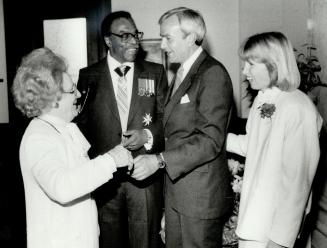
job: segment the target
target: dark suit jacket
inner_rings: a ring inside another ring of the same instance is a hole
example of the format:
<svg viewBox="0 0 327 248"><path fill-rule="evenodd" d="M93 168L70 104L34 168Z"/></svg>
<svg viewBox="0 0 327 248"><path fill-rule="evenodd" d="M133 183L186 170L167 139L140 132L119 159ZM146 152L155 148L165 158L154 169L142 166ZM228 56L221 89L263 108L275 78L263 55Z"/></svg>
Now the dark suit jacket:
<svg viewBox="0 0 327 248"><path fill-rule="evenodd" d="M226 155L225 144L227 132L227 127L233 99L231 80L224 66L203 51L197 59L174 95L169 99L173 87L169 88L166 101L163 122L165 132L166 144L165 152L163 154L165 161L167 162L165 184L166 201L179 212L191 217L195 217L203 219L217 218L225 214L231 206L232 193Z"/></svg>
<svg viewBox="0 0 327 248"><path fill-rule="evenodd" d="M78 88L82 95L80 100L83 109L77 119L77 123L91 145L89 152L91 158L101 154L105 153L121 142L122 131L118 109L110 73L107 62L107 57L99 62L86 68L80 70L78 84ZM162 125L163 107L167 85L167 78L163 66L158 64L144 61L137 61L135 64L133 83L132 95L127 129L142 129L146 128L150 130L154 138L153 148L150 152L161 151L164 147L163 130ZM154 86L155 94L150 96L139 94L140 79L149 79L154 80ZM152 118L151 124L147 125L142 121L146 114L150 114ZM133 157L138 155L147 152L143 146L139 151L133 152Z"/></svg>

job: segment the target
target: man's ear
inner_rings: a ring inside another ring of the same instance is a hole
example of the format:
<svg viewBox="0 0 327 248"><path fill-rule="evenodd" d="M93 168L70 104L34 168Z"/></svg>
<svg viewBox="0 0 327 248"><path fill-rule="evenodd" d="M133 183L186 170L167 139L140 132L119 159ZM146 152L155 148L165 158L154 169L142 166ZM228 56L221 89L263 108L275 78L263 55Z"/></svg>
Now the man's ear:
<svg viewBox="0 0 327 248"><path fill-rule="evenodd" d="M196 38L197 38L195 33L190 33L189 35L188 33L187 40L189 45L193 46L195 44L196 40Z"/></svg>
<svg viewBox="0 0 327 248"><path fill-rule="evenodd" d="M107 46L110 47L111 47L111 42L109 37L107 36L103 38L105 39L104 40Z"/></svg>

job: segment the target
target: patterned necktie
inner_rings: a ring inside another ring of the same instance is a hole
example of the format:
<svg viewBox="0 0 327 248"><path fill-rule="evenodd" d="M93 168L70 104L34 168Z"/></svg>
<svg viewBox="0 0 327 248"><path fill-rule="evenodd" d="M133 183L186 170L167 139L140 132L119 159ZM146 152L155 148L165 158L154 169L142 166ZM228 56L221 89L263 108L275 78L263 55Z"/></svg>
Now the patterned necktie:
<svg viewBox="0 0 327 248"><path fill-rule="evenodd" d="M123 131L125 131L127 127L128 113L129 106L128 105L127 85L127 81L125 76L130 68L130 67L125 65L121 65L121 66L116 68L115 71L119 76L117 87L117 94L116 99L117 101L120 118Z"/></svg>
<svg viewBox="0 0 327 248"><path fill-rule="evenodd" d="M174 95L177 90L182 82L182 78L184 70L182 66L181 65L177 71L173 87L172 95Z"/></svg>

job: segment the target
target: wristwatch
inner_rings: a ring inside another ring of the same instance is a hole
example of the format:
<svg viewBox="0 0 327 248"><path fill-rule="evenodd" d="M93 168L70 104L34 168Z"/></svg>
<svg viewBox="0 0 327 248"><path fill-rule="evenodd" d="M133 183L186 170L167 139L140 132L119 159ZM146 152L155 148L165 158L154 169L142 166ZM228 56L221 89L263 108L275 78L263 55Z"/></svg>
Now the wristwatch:
<svg viewBox="0 0 327 248"><path fill-rule="evenodd" d="M156 157L158 161L159 168L162 169L166 167L166 162L165 162L161 153L158 153L157 155L156 153Z"/></svg>

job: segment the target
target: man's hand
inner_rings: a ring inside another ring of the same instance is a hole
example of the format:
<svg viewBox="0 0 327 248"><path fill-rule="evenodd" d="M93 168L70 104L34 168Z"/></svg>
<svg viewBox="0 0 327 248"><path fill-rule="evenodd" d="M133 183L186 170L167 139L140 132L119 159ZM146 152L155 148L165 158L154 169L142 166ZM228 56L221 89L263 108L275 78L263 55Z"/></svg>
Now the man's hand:
<svg viewBox="0 0 327 248"><path fill-rule="evenodd" d="M124 133L123 134L122 144L126 149L131 150L137 150L145 144L148 140L147 134L145 130L141 129L142 130L128 130Z"/></svg>
<svg viewBox="0 0 327 248"><path fill-rule="evenodd" d="M142 180L148 177L156 172L159 168L158 159L157 161L156 155L140 155L134 159L134 170L132 175L131 175L134 179L138 180Z"/></svg>
<svg viewBox="0 0 327 248"><path fill-rule="evenodd" d="M117 168L122 167L128 166L128 169L131 169L133 165L133 158L131 154L131 152L126 149L121 145L118 145L112 149L108 152L110 156L114 159Z"/></svg>

